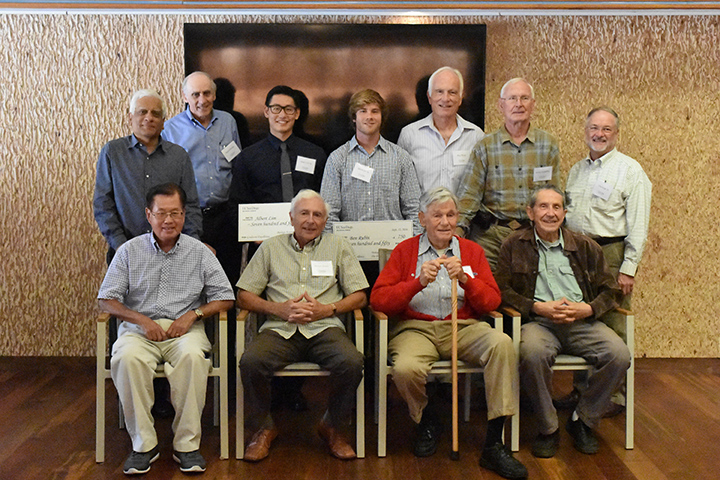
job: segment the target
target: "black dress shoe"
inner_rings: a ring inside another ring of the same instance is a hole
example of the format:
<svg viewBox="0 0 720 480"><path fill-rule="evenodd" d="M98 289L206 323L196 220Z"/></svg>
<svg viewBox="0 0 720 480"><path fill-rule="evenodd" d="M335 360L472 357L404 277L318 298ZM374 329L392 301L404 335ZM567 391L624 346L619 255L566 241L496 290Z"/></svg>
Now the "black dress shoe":
<svg viewBox="0 0 720 480"><path fill-rule="evenodd" d="M566 425L566 429L574 439L574 447L579 451L586 454L594 454L598 452L599 448L599 444L597 439L593 433L591 428L586 425L579 419L575 421L569 420Z"/></svg>
<svg viewBox="0 0 720 480"><path fill-rule="evenodd" d="M501 443L498 442L490 446L485 447L479 461L480 466L484 468L492 471L505 478L512 480L523 480L527 478L528 472L524 465L514 457L507 447Z"/></svg>
<svg viewBox="0 0 720 480"><path fill-rule="evenodd" d="M432 422L424 419L416 427L415 437L413 447L413 452L416 457L427 457L432 455L436 452L439 434L439 428Z"/></svg>
<svg viewBox="0 0 720 480"><path fill-rule="evenodd" d="M553 403L554 407L558 410L574 410L579 402L580 396L580 392L576 388L572 388L574 389L568 394L558 399L553 399Z"/></svg>
<svg viewBox="0 0 720 480"><path fill-rule="evenodd" d="M550 458L554 456L558 450L560 437L558 428L553 433L545 435L546 434L539 434L534 441L532 445L532 455L538 458Z"/></svg>

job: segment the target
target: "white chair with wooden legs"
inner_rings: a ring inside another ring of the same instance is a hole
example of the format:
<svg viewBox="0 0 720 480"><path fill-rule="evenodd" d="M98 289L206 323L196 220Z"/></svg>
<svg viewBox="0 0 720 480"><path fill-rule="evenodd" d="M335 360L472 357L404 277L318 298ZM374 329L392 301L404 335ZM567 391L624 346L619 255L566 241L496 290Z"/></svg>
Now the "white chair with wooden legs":
<svg viewBox="0 0 720 480"><path fill-rule="evenodd" d="M376 375L377 383L375 393L375 421L378 426L378 457L385 457L387 446L387 400L388 378L391 374L391 365L388 358L388 341L389 321L386 314L371 309L372 316L376 320L377 330L376 355ZM482 373L484 368L458 360L458 375L464 375L464 381L463 420L468 423L470 417L471 395L471 373ZM451 360L441 360L434 363L428 376L451 374ZM490 312L488 316L492 319L493 327L502 331L503 325L503 316L497 312Z"/></svg>
<svg viewBox="0 0 720 480"><path fill-rule="evenodd" d="M214 426L220 426L220 459L229 459L228 397L227 334L227 312L221 312L217 315L206 319L205 322L214 321L211 356L211 364L209 376L214 378ZM105 381L111 378L111 371L108 365L108 357L107 331L110 315L105 313L98 316L96 324L96 336L97 340L96 349L96 463L104 463L105 451ZM156 368L155 377L166 377L163 363ZM119 422L120 428L124 428L123 406L119 404Z"/></svg>
<svg viewBox="0 0 720 480"><path fill-rule="evenodd" d="M634 316L632 312L618 307L616 311L622 314L626 320L626 344L630 353L630 365L626 373L625 439L625 448L629 450L634 448L634 321ZM552 367L553 371L572 371L587 370L591 375L593 367L581 357L565 354L561 354L556 357L555 363ZM508 307L503 307L502 311L513 318L512 331L513 341L519 360L521 331L520 312ZM519 421L512 424L511 438L513 439L511 448L514 452L519 450L519 433Z"/></svg>
<svg viewBox="0 0 720 480"><path fill-rule="evenodd" d="M239 366L239 361L244 351L245 345L245 323L250 313L247 309L237 313L236 340L236 379L236 459L243 459L245 447L244 417L244 391ZM356 453L358 458L365 458L365 408L364 375L357 389L356 400ZM296 362L273 374L278 377L300 376L307 377L330 376L330 372L322 369L318 364L307 362ZM359 352L363 353L364 338L363 329L363 316L360 308L353 311L354 322L347 322L346 327L352 324L352 328L348 328L348 332L354 331L355 339L355 345Z"/></svg>

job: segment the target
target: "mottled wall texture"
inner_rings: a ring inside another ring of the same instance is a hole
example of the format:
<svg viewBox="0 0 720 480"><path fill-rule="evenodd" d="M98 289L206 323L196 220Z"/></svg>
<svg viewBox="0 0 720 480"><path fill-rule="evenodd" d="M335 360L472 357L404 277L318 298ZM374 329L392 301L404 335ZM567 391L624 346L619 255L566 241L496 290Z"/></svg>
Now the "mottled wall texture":
<svg viewBox="0 0 720 480"><path fill-rule="evenodd" d="M501 120L495 106L501 85L512 76L525 76L535 85L537 100L535 123L560 138L563 174L585 154L582 132L584 115L595 104L613 105L622 117L620 149L640 161L654 185L649 241L637 280L634 302L637 326L637 355L653 357L715 357L719 350L718 273L720 269L717 210L720 193L720 132L719 21L718 17L604 17L568 16L484 17L468 16L419 19L429 23L487 23L487 129L497 129ZM97 154L107 140L127 134L125 107L130 94L136 87L155 86L170 102L172 115L181 109L179 85L183 75L183 22L394 22L391 16L310 16L54 15L0 15L0 197L0 355L93 355L95 296L105 270L105 244L93 220L91 203Z"/></svg>

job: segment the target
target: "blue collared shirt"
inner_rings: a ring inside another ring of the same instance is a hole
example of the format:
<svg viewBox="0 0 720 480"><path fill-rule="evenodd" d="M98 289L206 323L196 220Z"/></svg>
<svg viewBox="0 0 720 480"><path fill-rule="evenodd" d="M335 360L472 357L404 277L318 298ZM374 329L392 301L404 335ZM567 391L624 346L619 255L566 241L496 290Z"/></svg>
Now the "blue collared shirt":
<svg viewBox="0 0 720 480"><path fill-rule="evenodd" d="M152 232L135 238L123 244L118 250L109 267L98 294L98 299L112 299L117 300L130 309L145 315L154 320L163 319L176 319L185 313L209 302L220 300L234 300L234 295L229 282L218 260L206 246L196 239L181 234L173 248L167 254L158 245ZM138 325L128 322L123 322L119 332L134 331L144 335L144 330Z"/></svg>
<svg viewBox="0 0 720 480"><path fill-rule="evenodd" d="M227 160L221 151L233 142L241 148L236 122L231 115L226 112L213 109L213 116L207 129L194 118L189 108L169 120L165 124L163 135L170 141L182 146L188 153L193 165L200 204L201 208L213 207L228 201L230 185L232 178L232 162L235 156Z"/></svg>
<svg viewBox="0 0 720 480"><path fill-rule="evenodd" d="M420 313L431 315L439 319L445 319L452 311L451 281L447 269L443 267L438 273L435 281L430 283L413 297L410 303L410 308ZM423 263L439 258L444 252L437 252L430 242L425 231L419 239L418 256L415 278L419 278ZM460 246L457 237L453 236L449 247L444 253L448 258L454 256L461 260ZM464 306L464 290L458 281L457 293L458 297L458 310Z"/></svg>
<svg viewBox="0 0 720 480"><path fill-rule="evenodd" d="M94 216L101 232L112 249L116 250L125 242L133 237L152 231L145 215L145 199L147 191L153 186L170 182L176 183L184 189L187 195L186 218L183 232L199 239L202 232L202 221L192 165L187 153L183 148L160 137L159 142L155 150L150 155L134 135L111 140L102 149L98 159L96 181L93 202Z"/></svg>

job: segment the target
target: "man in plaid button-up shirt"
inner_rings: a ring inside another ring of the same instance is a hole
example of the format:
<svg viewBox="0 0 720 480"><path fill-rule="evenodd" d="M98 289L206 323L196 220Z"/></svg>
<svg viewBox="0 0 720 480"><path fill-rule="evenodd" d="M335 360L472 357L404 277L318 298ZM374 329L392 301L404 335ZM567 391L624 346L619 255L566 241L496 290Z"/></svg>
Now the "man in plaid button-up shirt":
<svg viewBox="0 0 720 480"><path fill-rule="evenodd" d="M520 226L528 224L526 201L535 186L546 183L560 184L560 158L557 140L551 134L531 126L530 121L535 105L533 87L523 78L514 78L507 82L501 90L498 106L504 117L504 124L500 129L479 141L474 148L462 183L458 191L460 201L459 210L458 233L479 243L484 249L490 266L494 271L500 246L505 238Z"/></svg>

